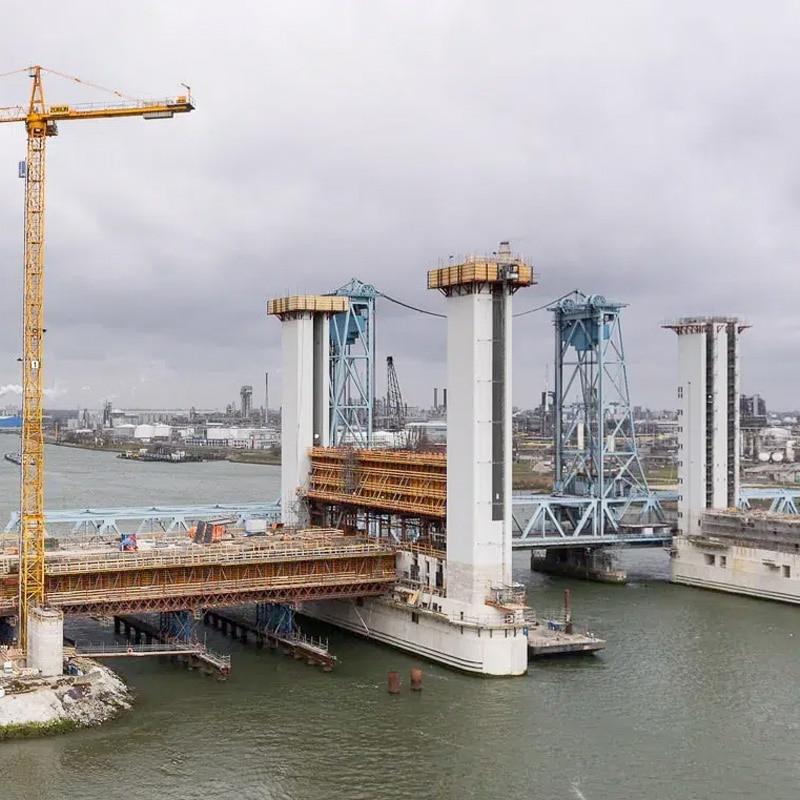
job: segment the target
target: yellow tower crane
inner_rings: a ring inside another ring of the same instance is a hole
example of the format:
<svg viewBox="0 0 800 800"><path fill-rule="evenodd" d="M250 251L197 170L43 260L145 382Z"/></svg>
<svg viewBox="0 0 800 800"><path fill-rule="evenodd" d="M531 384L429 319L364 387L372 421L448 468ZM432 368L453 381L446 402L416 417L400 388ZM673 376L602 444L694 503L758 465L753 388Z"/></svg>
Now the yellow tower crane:
<svg viewBox="0 0 800 800"><path fill-rule="evenodd" d="M45 539L43 489L44 467L44 444L42 418L43 380L45 205L45 145L47 137L58 135L57 121L123 117L170 118L175 114L192 111L194 106L188 87L186 95L156 100L138 100L113 91L120 100L110 104L46 105L41 73L49 72L95 88L103 88L38 66L26 69L33 82L28 107L18 106L0 108L0 122L25 122L27 134L27 159L20 167L25 183L23 327L22 433L21 464L19 599L19 644L23 649L27 646L28 609L45 603Z"/></svg>

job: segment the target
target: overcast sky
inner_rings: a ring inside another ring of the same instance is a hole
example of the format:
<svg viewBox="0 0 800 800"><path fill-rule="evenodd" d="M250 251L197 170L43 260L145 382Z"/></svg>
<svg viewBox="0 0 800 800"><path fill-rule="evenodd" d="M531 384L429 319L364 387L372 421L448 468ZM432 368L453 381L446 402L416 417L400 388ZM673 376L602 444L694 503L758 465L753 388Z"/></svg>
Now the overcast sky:
<svg viewBox="0 0 800 800"><path fill-rule="evenodd" d="M279 403L280 325L265 316L265 298L284 293L330 291L355 276L398 298L441 312L445 300L425 288L425 270L451 254L492 251L506 237L535 264L539 284L515 295L515 310L529 309L576 287L625 301L624 328L634 403L659 407L674 405L675 335L658 327L668 317L698 313L743 314L753 325L743 339L742 389L762 392L772 408L800 407L800 372L797 368L799 261L800 6L795 2L484 2L136 2L7 2L1 7L4 33L0 73L35 62L140 97L181 93L180 81L191 84L197 111L166 121L65 122L48 144L46 383L52 406L100 406L107 397L120 407L222 407L251 382L261 404L264 369L269 369ZM21 312L23 182L15 175L26 143L22 124L0 125L0 258L4 273L0 304L0 385L18 385ZM381 302L378 309L379 391L384 391L383 362L391 353L408 403L430 403L433 385L444 385L445 324ZM546 311L515 321L514 402L532 407L552 364L552 328ZM105 96L48 74L45 89L50 103L104 100ZM29 79L0 77L0 106L26 100ZM0 405L18 400L11 390L0 396Z"/></svg>

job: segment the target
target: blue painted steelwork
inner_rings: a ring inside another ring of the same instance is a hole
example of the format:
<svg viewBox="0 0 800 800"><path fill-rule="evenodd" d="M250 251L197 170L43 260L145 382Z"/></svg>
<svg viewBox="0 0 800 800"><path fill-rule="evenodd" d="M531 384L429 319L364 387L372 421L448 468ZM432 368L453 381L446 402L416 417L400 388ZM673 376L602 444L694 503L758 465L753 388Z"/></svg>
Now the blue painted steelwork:
<svg viewBox="0 0 800 800"><path fill-rule="evenodd" d="M800 505L800 488L780 487L757 488L753 487L742 487L740 490L738 507L742 510L754 510L753 503L760 501L765 503L769 502L769 511L774 513L791 514L798 514Z"/></svg>
<svg viewBox="0 0 800 800"><path fill-rule="evenodd" d="M280 505L278 501L260 503L218 504L187 506L165 506L75 509L71 510L45 510L45 526L70 526L72 533L107 534L139 533L160 531L167 533L188 531L192 524L199 520L223 516L234 518L235 524L242 525L249 519L264 519L270 522L280 520ZM17 531L19 526L19 512L12 512L4 532ZM124 523L129 523L124 531L120 526ZM131 530L131 523L137 524L135 531Z"/></svg>
<svg viewBox="0 0 800 800"><path fill-rule="evenodd" d="M677 492L657 492L643 498L633 496L608 498L604 501L596 497L534 494L515 494L512 501L512 548L517 549L609 545L622 543L639 546L658 545L671 541L672 537L671 525L661 521L633 523L629 521L633 513L640 517L663 512L661 503L678 500ZM601 532L598 522L604 517L600 512L600 502L604 505L606 518L614 519L615 527L608 526Z"/></svg>
<svg viewBox="0 0 800 800"><path fill-rule="evenodd" d="M159 616L159 629L163 635L173 641L186 642L190 643L196 642L198 638L197 633L198 621L190 610L183 610L181 611L161 612Z"/></svg>
<svg viewBox="0 0 800 800"><path fill-rule="evenodd" d="M265 632L281 636L291 636L296 631L295 614L293 607L283 604L257 603L256 608L256 625Z"/></svg>
<svg viewBox="0 0 800 800"><path fill-rule="evenodd" d="M607 536L618 537L630 526L667 525L658 495L649 490L637 449L619 313L625 304L576 291L549 308L554 314L555 350L554 434L555 469L553 495L541 499L529 524L544 525L545 519L562 536L590 535L605 541Z"/></svg>
<svg viewBox="0 0 800 800"><path fill-rule="evenodd" d="M375 301L378 293L375 287L353 278L350 282L331 293L349 298L349 306L347 311L332 316L330 322L330 442L332 446L351 444L357 447L369 447L372 441L375 385Z"/></svg>

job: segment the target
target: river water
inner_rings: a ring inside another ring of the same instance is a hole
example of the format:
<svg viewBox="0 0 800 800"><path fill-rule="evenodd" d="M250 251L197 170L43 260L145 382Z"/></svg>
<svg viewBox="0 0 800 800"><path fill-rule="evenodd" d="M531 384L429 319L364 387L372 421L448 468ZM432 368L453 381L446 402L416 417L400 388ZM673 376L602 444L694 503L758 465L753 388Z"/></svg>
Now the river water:
<svg viewBox="0 0 800 800"><path fill-rule="evenodd" d="M526 554L515 554L515 578L528 585L530 602L542 610L558 608L564 586L572 587L576 619L608 639L608 648L602 656L535 664L524 678L484 680L424 663L424 692L408 692L408 672L419 660L334 630L326 631L340 663L331 675L280 655L235 643L209 631L209 646L233 654L233 673L225 684L159 660L118 660L111 664L136 691L135 709L103 727L46 739L0 743L0 799L5 800L103 800L278 799L333 798L373 800L536 798L702 800L741 798L797 799L800 795L800 619L798 608L667 584L667 557L662 551L635 551L624 556L633 580L622 588L532 575ZM165 465L120 461L112 454L48 447L47 507L250 501L277 497L279 478L277 467L225 463ZM0 514L4 521L17 502L17 467L0 461ZM386 672L399 669L405 681L400 696L386 693Z"/></svg>

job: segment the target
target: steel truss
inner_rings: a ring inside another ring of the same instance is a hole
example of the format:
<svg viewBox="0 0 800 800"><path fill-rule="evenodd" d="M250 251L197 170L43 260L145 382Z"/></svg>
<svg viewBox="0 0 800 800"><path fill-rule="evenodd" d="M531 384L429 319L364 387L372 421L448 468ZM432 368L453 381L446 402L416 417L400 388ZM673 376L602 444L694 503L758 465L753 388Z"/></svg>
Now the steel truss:
<svg viewBox="0 0 800 800"><path fill-rule="evenodd" d="M670 492L649 493L645 498L632 496L608 498L603 503L605 519L613 519L614 527L601 530L600 498L528 494L515 495L512 502L512 548L527 549L606 544L657 545L670 541L672 537L671 526L662 522L635 524L629 522L631 516L641 517L663 513L662 502L677 502L678 493Z"/></svg>
<svg viewBox="0 0 800 800"><path fill-rule="evenodd" d="M187 506L166 506L126 507L98 509L49 510L44 512L45 527L68 526L73 534L113 534L154 532L159 531L167 533L188 531L192 524L198 520L215 518L221 516L232 517L237 525L242 525L247 519L264 519L277 522L280 518L280 505L278 501L260 503L214 504ZM4 532L18 532L20 516L18 512L12 512ZM136 523L135 530L119 528L122 523Z"/></svg>
<svg viewBox="0 0 800 800"><path fill-rule="evenodd" d="M159 616L159 631L171 642L180 642L193 643L197 641L198 617L190 610L185 610L161 612Z"/></svg>
<svg viewBox="0 0 800 800"><path fill-rule="evenodd" d="M637 449L620 320L622 304L577 291L550 308L554 315L555 347L554 446L555 455L554 496L539 505L539 512L531 522L536 524L550 515L549 524L557 531L570 531L573 536L591 532L591 536L620 535L623 523L664 525L666 521L659 498L648 487Z"/></svg>
<svg viewBox="0 0 800 800"><path fill-rule="evenodd" d="M370 581L334 587L326 586L313 586L290 589L263 589L222 593L209 591L201 595L189 595L181 597L160 597L135 600L124 600L106 601L98 600L56 605L66 614L93 614L98 615L177 611L188 609L197 610L259 602L282 603L295 603L314 600L336 599L356 597L377 596L388 593L388 586L396 582L396 573L390 581Z"/></svg>
<svg viewBox="0 0 800 800"><path fill-rule="evenodd" d="M349 283L336 290L333 294L348 297L349 303L347 311L332 315L330 321L330 439L332 445L346 444L366 448L371 446L374 410L375 364L375 301L378 293L375 287L353 278Z"/></svg>
<svg viewBox="0 0 800 800"><path fill-rule="evenodd" d="M767 487L763 488L751 487L741 487L739 497L738 508L742 510L753 510L758 507L754 503L769 503L768 511L775 513L794 515L800 514L800 488L796 489L785 487Z"/></svg>

